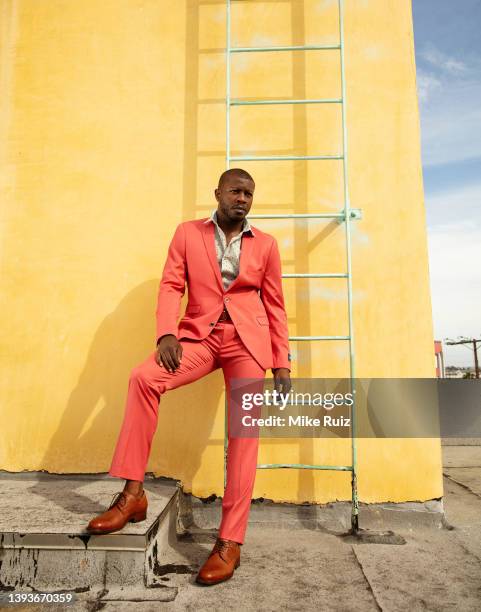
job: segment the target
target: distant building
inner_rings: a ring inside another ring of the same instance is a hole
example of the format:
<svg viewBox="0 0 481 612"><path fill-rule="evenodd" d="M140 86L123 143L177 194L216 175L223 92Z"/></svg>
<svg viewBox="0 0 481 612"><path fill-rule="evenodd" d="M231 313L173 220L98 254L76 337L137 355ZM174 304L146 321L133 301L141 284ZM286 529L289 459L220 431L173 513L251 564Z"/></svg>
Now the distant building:
<svg viewBox="0 0 481 612"><path fill-rule="evenodd" d="M445 369L445 378L475 378L474 369L470 367L447 366Z"/></svg>
<svg viewBox="0 0 481 612"><path fill-rule="evenodd" d="M436 378L443 378L446 376L444 366L444 357L443 352L442 341L434 341L434 346L436 365Z"/></svg>

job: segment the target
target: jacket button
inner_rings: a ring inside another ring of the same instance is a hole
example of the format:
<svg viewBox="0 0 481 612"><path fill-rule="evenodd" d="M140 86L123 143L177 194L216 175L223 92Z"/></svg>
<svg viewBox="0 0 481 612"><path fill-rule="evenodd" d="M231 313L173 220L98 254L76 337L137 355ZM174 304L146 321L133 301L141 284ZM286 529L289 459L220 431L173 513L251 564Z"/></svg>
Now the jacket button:
<svg viewBox="0 0 481 612"><path fill-rule="evenodd" d="M210 326L214 326L216 324L214 322L210 322L209 324Z"/></svg>
<svg viewBox="0 0 481 612"><path fill-rule="evenodd" d="M230 298L226 297L228 298L224 298L226 299L224 300L226 303L229 302Z"/></svg>

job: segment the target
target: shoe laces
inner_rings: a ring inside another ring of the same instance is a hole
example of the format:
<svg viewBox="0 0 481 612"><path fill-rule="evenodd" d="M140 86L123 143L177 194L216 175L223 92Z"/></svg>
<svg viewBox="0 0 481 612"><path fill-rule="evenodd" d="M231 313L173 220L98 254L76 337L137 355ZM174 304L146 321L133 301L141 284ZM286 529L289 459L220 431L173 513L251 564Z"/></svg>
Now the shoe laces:
<svg viewBox="0 0 481 612"><path fill-rule="evenodd" d="M115 493L110 504L109 509L110 509L117 505L121 508L125 506L126 502L126 497L123 491L122 491Z"/></svg>
<svg viewBox="0 0 481 612"><path fill-rule="evenodd" d="M235 545L235 542L227 540L219 539L217 539L213 549L211 553L211 555L216 553L218 552L220 557L226 562L228 562L227 561L223 555L225 553L231 548Z"/></svg>

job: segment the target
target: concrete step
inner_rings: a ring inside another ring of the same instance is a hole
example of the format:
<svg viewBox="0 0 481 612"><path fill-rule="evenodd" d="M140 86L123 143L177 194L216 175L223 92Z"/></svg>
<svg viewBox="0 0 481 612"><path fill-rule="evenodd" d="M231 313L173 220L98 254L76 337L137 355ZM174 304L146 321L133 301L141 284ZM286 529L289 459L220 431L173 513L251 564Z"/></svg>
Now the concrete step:
<svg viewBox="0 0 481 612"><path fill-rule="evenodd" d="M119 597L123 591L131 592L153 587L157 588L155 601L170 601L176 596L176 589L170 588L162 581L162 571L159 567L159 553L169 548L169 541L176 538L178 487L176 481L165 479L146 479L145 486L149 502L147 519L140 523L129 523L121 532L100 536L91 536L84 530L90 519L107 508L116 492L123 488L119 480L103 476L63 476L30 473L16 474L4 474L0 476L4 503L0 517L0 590L33 590L46 591L65 590L79 592L102 590L116 591Z"/></svg>
<svg viewBox="0 0 481 612"><path fill-rule="evenodd" d="M81 600L111 602L135 601L171 602L176 598L179 588L194 584L195 574L214 544L221 515L221 499L214 496L208 500L200 500L182 492L174 480L146 478L145 485L149 502L147 521L127 525L121 532L102 536L91 536L84 530L91 518L106 509L122 484L119 480L103 476L60 476L45 474L4 474L0 476L4 502L0 519L0 591L65 591L77 593ZM315 532L348 544L349 538L351 504L346 501L319 505L276 504L269 500L256 500L251 507L249 531L253 529ZM360 504L360 525L363 536L352 542L403 545L407 540L391 529L407 534L419 529L445 526L442 499L425 502L398 504Z"/></svg>

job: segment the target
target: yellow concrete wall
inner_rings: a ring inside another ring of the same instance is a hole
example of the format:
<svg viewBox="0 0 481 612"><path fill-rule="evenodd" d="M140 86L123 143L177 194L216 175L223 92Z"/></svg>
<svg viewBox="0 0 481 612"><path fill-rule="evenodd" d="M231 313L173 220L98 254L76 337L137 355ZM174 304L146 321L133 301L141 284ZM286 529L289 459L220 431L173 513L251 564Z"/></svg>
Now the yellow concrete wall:
<svg viewBox="0 0 481 612"><path fill-rule="evenodd" d="M224 165L225 10L223 0L44 0L0 0L0 105L2 344L0 367L1 388L0 469L63 472L106 472L122 418L129 370L153 350L155 297L169 240L179 221L205 216L214 207L213 190ZM434 377L433 343L411 7L407 0L346 0L346 51L351 202L365 214L353 227L354 313L358 377ZM180 478L195 495L222 494L223 385L220 371L208 378L170 393L162 401L157 435L148 468L156 474ZM307 154L340 152L340 107L332 106L237 108L232 111L232 142L237 153ZM443 495L439 440L359 440L359 495L363 502L431 499ZM339 96L339 54L334 51L236 56L233 61L233 95L288 98ZM337 42L337 16L335 0L260 2L233 3L233 41L240 46ZM338 210L342 201L341 162L243 163L257 181L254 213ZM285 272L345 271L343 227L331 222L290 223L257 222L276 235L281 246ZM345 281L284 281L291 334L347 334ZM290 501L325 501L351 498L348 473L259 470L254 496ZM263 440L259 461L350 464L349 440ZM348 371L347 343L293 343L294 376L345 376Z"/></svg>

